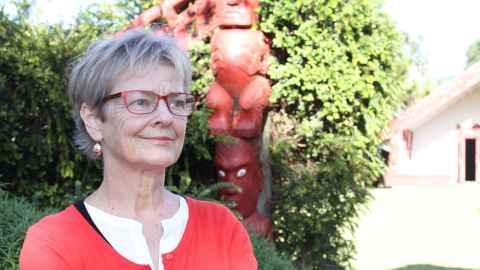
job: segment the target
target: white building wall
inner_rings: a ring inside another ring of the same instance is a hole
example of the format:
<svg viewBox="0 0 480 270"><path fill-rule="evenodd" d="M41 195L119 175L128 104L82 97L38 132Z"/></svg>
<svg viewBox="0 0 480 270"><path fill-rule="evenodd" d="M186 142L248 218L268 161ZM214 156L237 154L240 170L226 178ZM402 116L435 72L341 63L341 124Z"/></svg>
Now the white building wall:
<svg viewBox="0 0 480 270"><path fill-rule="evenodd" d="M395 168L397 173L401 175L425 175L434 176L439 175L453 177L457 178L458 170L458 134L457 125L470 120L473 124L480 123L480 91L477 90L421 126L413 130L412 154L410 160L402 160Z"/></svg>

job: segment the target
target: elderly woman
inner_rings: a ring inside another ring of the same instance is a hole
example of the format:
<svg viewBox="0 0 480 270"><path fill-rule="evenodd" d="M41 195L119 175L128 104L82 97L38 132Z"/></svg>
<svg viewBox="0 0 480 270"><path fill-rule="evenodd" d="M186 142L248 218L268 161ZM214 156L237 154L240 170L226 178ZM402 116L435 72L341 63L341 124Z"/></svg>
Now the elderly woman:
<svg viewBox="0 0 480 270"><path fill-rule="evenodd" d="M99 188L89 196L60 212L44 218L29 228L20 256L20 270L49 269L89 270L126 269L202 269L215 270L234 269L243 270L258 269L248 234L242 225L228 209L220 205L174 194L165 188L165 169L177 161L183 146L188 115L192 113L194 98L188 91L191 81L191 65L184 51L178 47L174 39L166 35L157 35L148 30L130 30L118 36L95 42L75 64L70 79L70 93L74 106L74 117L77 127L76 144L89 158L101 158L103 162L103 179Z"/></svg>

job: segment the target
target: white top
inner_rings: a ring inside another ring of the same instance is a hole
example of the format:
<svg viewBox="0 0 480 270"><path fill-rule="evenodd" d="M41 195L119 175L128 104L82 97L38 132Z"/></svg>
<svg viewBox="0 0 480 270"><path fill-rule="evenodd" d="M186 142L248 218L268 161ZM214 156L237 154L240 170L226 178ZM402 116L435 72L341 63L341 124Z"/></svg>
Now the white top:
<svg viewBox="0 0 480 270"><path fill-rule="evenodd" d="M143 225L137 220L115 216L105 212L91 205L85 203L86 208L93 221L99 230L116 251L124 257L133 262L139 264L150 265L151 269L154 269L152 259L150 255L146 240L143 234ZM179 244L187 225L188 217L188 206L186 200L182 197L177 195L179 199L180 203L179 209L171 218L162 220L163 234L160 240L160 253L158 266L158 270L164 270L161 254L172 252Z"/></svg>

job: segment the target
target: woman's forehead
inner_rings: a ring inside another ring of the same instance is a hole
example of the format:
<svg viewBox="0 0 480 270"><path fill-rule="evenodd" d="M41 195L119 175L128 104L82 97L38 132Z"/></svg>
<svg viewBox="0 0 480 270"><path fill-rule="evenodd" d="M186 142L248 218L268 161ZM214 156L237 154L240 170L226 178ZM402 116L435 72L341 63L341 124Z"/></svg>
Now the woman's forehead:
<svg viewBox="0 0 480 270"><path fill-rule="evenodd" d="M144 90L175 91L183 91L183 81L180 75L173 67L167 66L157 66L138 71L134 71L126 72L117 78L114 84L114 90L127 90L131 89Z"/></svg>

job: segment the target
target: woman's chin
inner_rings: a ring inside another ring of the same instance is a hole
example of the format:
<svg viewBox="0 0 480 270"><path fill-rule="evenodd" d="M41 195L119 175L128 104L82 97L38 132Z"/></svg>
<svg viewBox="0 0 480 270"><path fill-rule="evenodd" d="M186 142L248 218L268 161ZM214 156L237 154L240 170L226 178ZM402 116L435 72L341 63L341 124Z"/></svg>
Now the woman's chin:
<svg viewBox="0 0 480 270"><path fill-rule="evenodd" d="M162 170L168 167L173 165L177 161L179 156L176 151L172 148L168 149L154 149L157 147L153 147L149 149L133 149L125 150L117 152L117 154L112 156L112 159L105 157L107 159L111 160L115 163L120 163L113 167L124 166L130 167L133 170Z"/></svg>
<svg viewBox="0 0 480 270"><path fill-rule="evenodd" d="M150 159L142 161L139 165L142 167L154 169L164 169L171 166L175 163L176 160L164 158L154 159Z"/></svg>
<svg viewBox="0 0 480 270"><path fill-rule="evenodd" d="M144 170L158 170L160 171L174 164L177 160L173 155L149 155L151 156L146 156L138 157L133 159L129 159L127 162L134 165L132 165L132 166L135 171L135 169Z"/></svg>

